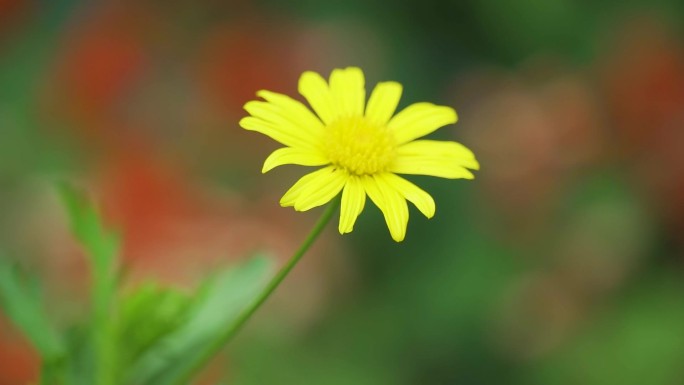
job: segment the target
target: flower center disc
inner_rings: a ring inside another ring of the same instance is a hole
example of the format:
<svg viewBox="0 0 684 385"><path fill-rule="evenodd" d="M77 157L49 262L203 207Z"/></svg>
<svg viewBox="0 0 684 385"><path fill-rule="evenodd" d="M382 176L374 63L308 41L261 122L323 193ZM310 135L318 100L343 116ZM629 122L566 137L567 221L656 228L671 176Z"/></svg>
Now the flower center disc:
<svg viewBox="0 0 684 385"><path fill-rule="evenodd" d="M355 175L370 175L385 171L394 157L395 149L394 139L387 127L374 124L363 117L350 117L339 119L327 127L326 144L327 153L331 163Z"/></svg>

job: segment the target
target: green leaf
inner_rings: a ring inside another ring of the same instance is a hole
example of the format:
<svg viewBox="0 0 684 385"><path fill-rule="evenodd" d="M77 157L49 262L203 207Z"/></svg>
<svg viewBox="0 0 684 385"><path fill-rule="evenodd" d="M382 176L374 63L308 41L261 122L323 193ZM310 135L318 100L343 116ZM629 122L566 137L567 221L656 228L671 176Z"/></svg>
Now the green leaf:
<svg viewBox="0 0 684 385"><path fill-rule="evenodd" d="M95 206L88 200L84 193L68 184L62 183L59 188L63 202L69 216L72 233L83 247L90 263L92 273L93 291L91 295L92 315L90 326L92 337L92 347L96 355L95 384L100 385L113 385L117 383L115 376L118 363L117 358L116 303L115 298L118 281L118 257L120 246L119 237L113 232L106 229Z"/></svg>
<svg viewBox="0 0 684 385"><path fill-rule="evenodd" d="M159 340L175 330L185 322L192 303L192 298L186 294L172 288L164 288L154 283L146 283L136 288L121 300L119 316L118 341L124 346L120 346L120 367L123 372L149 349L153 347Z"/></svg>
<svg viewBox="0 0 684 385"><path fill-rule="evenodd" d="M0 255L0 305L5 313L25 334L40 354L44 361L52 361L57 360L64 355L64 344L50 323L48 315L44 311L42 300L37 282L29 280L22 276L16 266L7 259Z"/></svg>
<svg viewBox="0 0 684 385"><path fill-rule="evenodd" d="M119 238L113 233L106 230L103 225L98 212L95 207L91 204L83 192L66 183L59 184L59 191L64 205L67 211L69 217L71 230L76 238L85 249L86 253L98 272L113 267L119 248Z"/></svg>
<svg viewBox="0 0 684 385"><path fill-rule="evenodd" d="M206 349L216 342L228 330L240 315L242 311L248 307L266 285L272 273L273 260L264 256L258 256L236 267L223 272L214 278L205 289L203 294L189 311L187 320L177 329L163 338L139 358L129 373L126 383L139 385L144 384L169 384L178 381L192 365L202 358Z"/></svg>

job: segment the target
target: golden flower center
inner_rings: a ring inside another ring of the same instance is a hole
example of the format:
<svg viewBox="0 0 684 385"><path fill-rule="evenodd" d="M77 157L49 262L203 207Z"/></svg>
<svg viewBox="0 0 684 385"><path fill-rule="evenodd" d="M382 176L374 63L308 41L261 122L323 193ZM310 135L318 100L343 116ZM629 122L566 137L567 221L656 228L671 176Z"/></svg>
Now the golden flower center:
<svg viewBox="0 0 684 385"><path fill-rule="evenodd" d="M369 175L386 171L395 155L395 142L393 136L386 126L374 124L363 117L344 117L326 127L327 133L325 140L327 154L332 164L344 169L351 174L360 175Z"/></svg>

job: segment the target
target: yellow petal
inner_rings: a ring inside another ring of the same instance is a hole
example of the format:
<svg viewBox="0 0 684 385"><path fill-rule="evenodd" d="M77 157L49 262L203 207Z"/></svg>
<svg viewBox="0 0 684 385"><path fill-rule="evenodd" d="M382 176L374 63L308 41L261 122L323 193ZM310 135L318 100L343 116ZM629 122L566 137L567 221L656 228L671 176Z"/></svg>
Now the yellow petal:
<svg viewBox="0 0 684 385"><path fill-rule="evenodd" d="M364 188L358 176L350 176L347 181L342 194L340 217L338 229L341 235L352 231L355 222L357 218L362 211L365 205L366 195Z"/></svg>
<svg viewBox="0 0 684 385"><path fill-rule="evenodd" d="M403 174L421 175L425 175L451 179L474 179L474 175L465 168L457 166L444 164L441 162L433 160L426 160L418 162L404 160L395 162L395 166L392 168L392 172Z"/></svg>
<svg viewBox="0 0 684 385"><path fill-rule="evenodd" d="M396 82L383 82L377 84L370 96L366 110L365 116L370 120L379 125L385 125L390 120L396 109L402 94L402 85Z"/></svg>
<svg viewBox="0 0 684 385"><path fill-rule="evenodd" d="M459 143L455 142L449 142L425 140L420 140L405 144L397 149L396 158L390 166L390 171L402 174L409 174L428 175L452 179L460 178L473 179L473 174L467 168L479 170L479 164L471 151Z"/></svg>
<svg viewBox="0 0 684 385"><path fill-rule="evenodd" d="M306 186L313 180L319 177L324 174L330 173L333 167L329 166L315 171L305 175L298 180L283 196L280 201L281 206L285 207L294 206L294 205L302 190Z"/></svg>
<svg viewBox="0 0 684 385"><path fill-rule="evenodd" d="M362 181L365 189L371 199L374 203L382 212L391 235L394 240L398 242L402 241L405 237L408 220L408 209L406 201L403 196L390 185L378 178L371 176L365 176Z"/></svg>
<svg viewBox="0 0 684 385"><path fill-rule="evenodd" d="M406 199L411 202L428 218L433 217L435 212L435 203L432 197L426 192L414 184L399 176L391 173L384 173L379 176L386 183L390 185L394 188Z"/></svg>
<svg viewBox="0 0 684 385"><path fill-rule="evenodd" d="M295 123L300 127L313 135L320 135L323 128L323 124L310 109L300 102L286 95L281 94L264 90L257 91L257 95L263 98L270 103L278 107L287 115L288 119Z"/></svg>
<svg viewBox="0 0 684 385"><path fill-rule="evenodd" d="M389 121L388 127L393 133L397 144L403 144L431 133L439 128L457 121L457 116L455 110L449 107L443 106L439 106L429 103L415 103L401 111Z"/></svg>
<svg viewBox="0 0 684 385"><path fill-rule="evenodd" d="M333 98L327 83L319 74L311 71L306 71L300 77L298 89L300 94L305 97L313 109L325 124L331 124L337 117Z"/></svg>
<svg viewBox="0 0 684 385"><path fill-rule="evenodd" d="M348 177L348 173L331 166L318 171L315 177L308 178L306 182L299 186L295 185L293 188L297 187L296 199L294 197L294 208L298 211L306 211L312 208L325 204L335 197L342 189Z"/></svg>
<svg viewBox="0 0 684 385"><path fill-rule="evenodd" d="M280 139L276 139L282 143L292 147L320 148L322 145L323 130L308 126L297 121L297 116L289 110L268 102L258 101L251 101L245 104L244 108L253 117L266 124L261 126L250 124L250 119L243 125L241 120L241 126L246 129L261 132L275 139L275 135L279 135ZM288 143L281 141L287 139ZM290 143L296 143L296 145L288 144Z"/></svg>
<svg viewBox="0 0 684 385"><path fill-rule="evenodd" d="M243 118L239 121L239 125L246 130L255 131L263 134L284 145L292 147L306 148L310 149L314 148L310 142L296 136L279 126L251 116Z"/></svg>
<svg viewBox="0 0 684 385"><path fill-rule="evenodd" d="M431 155L456 159L463 163L464 167L472 169L479 170L479 165L473 152L461 143L451 141L417 140L403 145L398 148L399 155Z"/></svg>
<svg viewBox="0 0 684 385"><path fill-rule="evenodd" d="M365 81L363 72L358 67L350 67L343 69L334 69L330 76L330 90L338 113L336 117L358 117L362 116L365 103Z"/></svg>
<svg viewBox="0 0 684 385"><path fill-rule="evenodd" d="M476 159L474 153L469 149L460 143L451 141L419 140L401 145L397 151L397 156L434 157L449 162L455 162L462 166L470 169L479 170L479 164Z"/></svg>
<svg viewBox="0 0 684 385"><path fill-rule="evenodd" d="M326 156L322 152L318 151L298 148L286 147L277 150L270 154L268 158L265 161L262 169L262 173L265 173L280 165L293 164L307 166L322 166L330 163Z"/></svg>

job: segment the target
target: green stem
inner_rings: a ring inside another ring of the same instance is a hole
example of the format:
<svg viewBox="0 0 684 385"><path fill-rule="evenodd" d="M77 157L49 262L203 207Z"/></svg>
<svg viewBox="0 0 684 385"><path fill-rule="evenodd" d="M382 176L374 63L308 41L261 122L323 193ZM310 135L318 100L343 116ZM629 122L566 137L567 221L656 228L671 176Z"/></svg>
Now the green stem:
<svg viewBox="0 0 684 385"><path fill-rule="evenodd" d="M187 384L208 361L219 352L222 347L234 337L237 333L270 296L290 272L319 236L330 220L341 202L339 196L329 204L309 234L297 250L288 261L271 280L259 295L255 299L240 315L230 326L221 337L214 341L199 358L193 364L185 375L179 377L179 379L174 385Z"/></svg>

